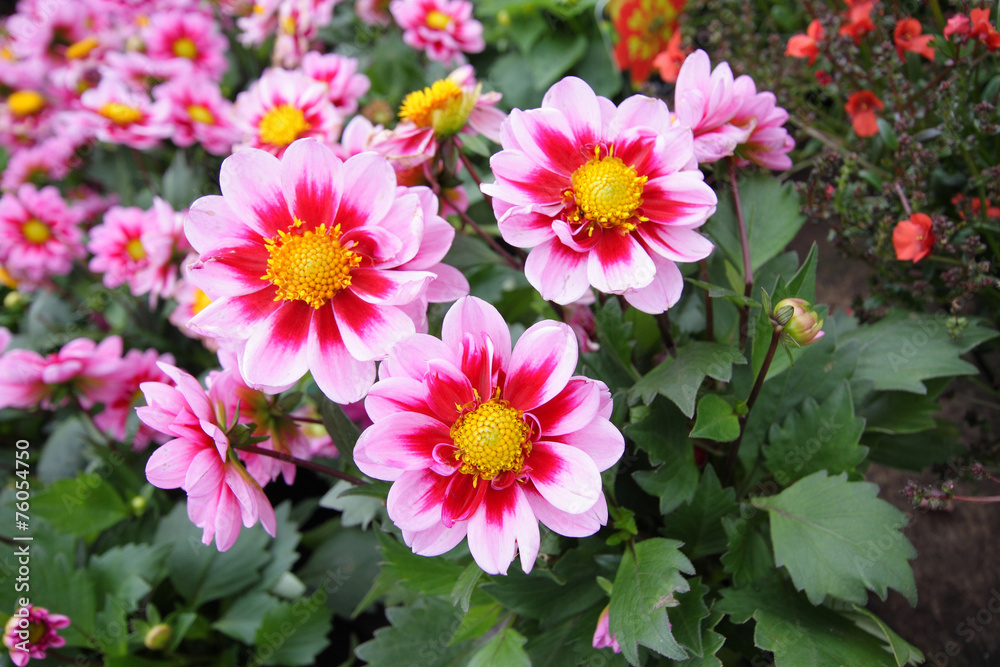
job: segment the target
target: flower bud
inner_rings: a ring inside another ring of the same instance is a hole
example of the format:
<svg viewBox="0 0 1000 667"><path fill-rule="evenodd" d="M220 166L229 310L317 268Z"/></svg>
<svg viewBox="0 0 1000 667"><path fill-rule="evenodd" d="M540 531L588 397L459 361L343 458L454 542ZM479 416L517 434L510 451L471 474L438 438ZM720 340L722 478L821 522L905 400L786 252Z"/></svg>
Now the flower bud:
<svg viewBox="0 0 1000 667"><path fill-rule="evenodd" d="M144 644L149 650L160 651L165 650L169 645L172 638L172 630L168 624L160 623L149 629L144 638Z"/></svg>
<svg viewBox="0 0 1000 667"><path fill-rule="evenodd" d="M786 298L776 304L774 310L774 318L783 333L800 346L811 344L823 337L822 327L824 322L818 315L811 303L797 298Z"/></svg>

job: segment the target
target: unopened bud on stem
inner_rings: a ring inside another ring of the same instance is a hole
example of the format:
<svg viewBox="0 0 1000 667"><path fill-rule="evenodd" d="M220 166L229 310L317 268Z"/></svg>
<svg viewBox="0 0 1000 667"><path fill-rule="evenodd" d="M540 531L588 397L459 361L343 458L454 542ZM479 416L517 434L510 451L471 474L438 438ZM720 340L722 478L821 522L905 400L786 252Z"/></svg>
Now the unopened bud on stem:
<svg viewBox="0 0 1000 667"><path fill-rule="evenodd" d="M776 304L771 318L777 330L783 334L783 338L791 341L800 346L808 345L822 338L825 333L821 330L825 320L820 318L811 303L797 298L786 298Z"/></svg>

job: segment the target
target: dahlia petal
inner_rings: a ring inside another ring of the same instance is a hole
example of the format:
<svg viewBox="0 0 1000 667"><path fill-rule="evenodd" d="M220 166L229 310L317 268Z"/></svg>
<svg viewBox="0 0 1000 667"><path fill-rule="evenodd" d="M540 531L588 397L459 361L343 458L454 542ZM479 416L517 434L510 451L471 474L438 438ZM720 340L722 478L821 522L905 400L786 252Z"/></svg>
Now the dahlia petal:
<svg viewBox="0 0 1000 667"><path fill-rule="evenodd" d="M588 378L574 376L553 399L531 410L531 414L539 422L542 436L559 435L578 430L588 424L596 416L600 401L600 391L598 385Z"/></svg>
<svg viewBox="0 0 1000 667"><path fill-rule="evenodd" d="M223 297L215 300L188 322L187 327L196 333L212 338L230 338L244 340L250 338L254 330L263 325L278 307L275 301L276 288L268 286L257 292L241 296Z"/></svg>
<svg viewBox="0 0 1000 667"><path fill-rule="evenodd" d="M600 496L602 483L600 473L592 458L584 452L574 447L560 443L540 441L533 444L530 456L526 464L531 466L530 477L535 487L542 496L557 509L573 514L579 514L591 508Z"/></svg>
<svg viewBox="0 0 1000 667"><path fill-rule="evenodd" d="M462 407L475 400L475 396L472 385L464 373L449 362L437 358L427 362L428 370L424 380L426 387L428 404L440 420L448 424L453 423L461 413Z"/></svg>
<svg viewBox="0 0 1000 667"><path fill-rule="evenodd" d="M343 186L342 197L336 217L336 223L341 225L343 231L376 223L386 217L395 199L396 178L392 166L384 157L372 152L365 152L352 157L345 162L343 168Z"/></svg>
<svg viewBox="0 0 1000 667"><path fill-rule="evenodd" d="M342 235L340 241L343 247L361 255L375 265L381 265L396 258L405 247L400 238L390 231L382 227L370 227L355 228ZM363 262L366 266L370 263ZM352 279L354 274L352 270Z"/></svg>
<svg viewBox="0 0 1000 667"><path fill-rule="evenodd" d="M520 149L529 160L566 179L590 157L583 154L567 118L559 109L540 108L528 111L512 110L505 125L507 132L514 140L515 150ZM491 157L491 167L496 156Z"/></svg>
<svg viewBox="0 0 1000 667"><path fill-rule="evenodd" d="M613 136L617 136L624 129L641 126L650 128L660 133L671 132L671 118L667 106L662 100L641 95L634 95L624 100L618 107L610 124L609 133Z"/></svg>
<svg viewBox="0 0 1000 667"><path fill-rule="evenodd" d="M274 386L291 384L301 378L309 369L307 350L308 333L314 309L303 301L284 301L250 337L243 354L240 368L248 384Z"/></svg>
<svg viewBox="0 0 1000 667"><path fill-rule="evenodd" d="M268 283L261 278L267 271L268 253L259 241L226 239L225 241L208 246L199 260L190 265L188 270L190 279L212 300L224 296L239 296L254 293L266 287Z"/></svg>
<svg viewBox="0 0 1000 667"><path fill-rule="evenodd" d="M576 77L568 76L551 86L543 98L542 107L556 109L566 117L577 146L592 145L603 140L601 110L597 96L587 83Z"/></svg>
<svg viewBox="0 0 1000 667"><path fill-rule="evenodd" d="M363 361L375 360L388 354L394 344L406 336L416 333L413 321L395 306L376 306L368 303L355 295L349 289L337 295L333 302L333 309L339 331L345 346L352 356Z"/></svg>
<svg viewBox="0 0 1000 667"><path fill-rule="evenodd" d="M475 561L488 574L506 574L518 546L522 549L521 560L523 570L527 573L531 571L538 549L538 531L537 522L518 483L501 490L491 490L468 523L468 544Z"/></svg>
<svg viewBox="0 0 1000 667"><path fill-rule="evenodd" d="M606 500L602 492L593 507L581 513L575 514L568 513L556 508L537 492L534 488L526 487L524 491L532 511L538 520L547 527L558 534L568 537L579 538L587 537L597 532L603 526L607 524L608 517Z"/></svg>
<svg viewBox="0 0 1000 667"><path fill-rule="evenodd" d="M217 511L214 518L216 547L221 552L226 551L234 545L241 531L240 510L236 497L227 486L220 490Z"/></svg>
<svg viewBox="0 0 1000 667"><path fill-rule="evenodd" d="M429 557L441 555L448 552L460 543L467 535L467 522L461 522L450 528L438 523L424 530L416 531L402 530L404 541L412 549L415 554Z"/></svg>
<svg viewBox="0 0 1000 667"><path fill-rule="evenodd" d="M386 271L375 269L367 269L358 267L351 272L351 292L368 303L378 305L404 305L416 299L435 278L435 274L425 271L406 271L400 270Z"/></svg>
<svg viewBox="0 0 1000 667"><path fill-rule="evenodd" d="M191 459L190 465L186 473L183 487L189 496L206 496L217 492L224 479L224 466L214 448L204 448Z"/></svg>
<svg viewBox="0 0 1000 667"><path fill-rule="evenodd" d="M402 529L416 531L425 530L437 524L441 524L441 506L444 501L447 489L451 479L426 470L405 471L391 486L387 499L387 510L391 520Z"/></svg>
<svg viewBox="0 0 1000 667"><path fill-rule="evenodd" d="M587 273L590 283L599 291L607 293L621 293L630 288L636 289L648 285L655 277L655 267L648 254L631 234L621 234L614 231L608 231L603 233L599 241L588 256Z"/></svg>
<svg viewBox="0 0 1000 667"><path fill-rule="evenodd" d="M466 332L481 332L487 335L492 342L494 352L500 363L500 367L506 367L511 357L511 344L510 331L506 322L494 306L478 298L469 296L461 299L452 306L444 317L442 327L442 342L451 352L442 358L457 359L463 349Z"/></svg>
<svg viewBox="0 0 1000 667"><path fill-rule="evenodd" d="M665 259L674 262L694 262L708 257L714 248L710 241L693 229L655 224L640 225L639 234L653 252L650 256L659 269L660 263L656 260Z"/></svg>
<svg viewBox="0 0 1000 667"><path fill-rule="evenodd" d="M332 227L343 189L343 164L330 148L311 138L294 141L284 153L281 162L281 181L284 197L294 217L304 222L310 229L323 225Z"/></svg>
<svg viewBox="0 0 1000 667"><path fill-rule="evenodd" d="M362 361L357 359L349 352L344 343L332 309L328 307L322 307L313 315L307 345L308 366L314 379L321 390L327 397L336 402L346 404L360 400L372 385L375 379L375 364L371 361Z"/></svg>
<svg viewBox="0 0 1000 667"><path fill-rule="evenodd" d="M408 337L398 342L393 346L390 358L381 364L379 376L383 378L404 376L422 382L427 370L427 359L435 359L457 360L458 354L448 343L427 334L419 333Z"/></svg>
<svg viewBox="0 0 1000 667"><path fill-rule="evenodd" d="M225 482L230 491L234 495L244 526L249 528L255 523L259 515L256 497L251 494L249 485L242 477L234 465L226 464L225 469Z"/></svg>
<svg viewBox="0 0 1000 667"><path fill-rule="evenodd" d="M286 231L294 225L281 186L281 162L274 156L261 150L245 150L233 154L224 161L220 173L220 187L225 200L237 219L265 238L275 238L279 230Z"/></svg>
<svg viewBox="0 0 1000 667"><path fill-rule="evenodd" d="M496 143L500 143L500 128L507 115L497 107L478 106L473 109L469 116L468 126L477 133Z"/></svg>
<svg viewBox="0 0 1000 667"><path fill-rule="evenodd" d="M380 465L407 470L422 470L435 463L433 456L434 447L439 444L452 442L449 428L436 418L416 413L396 413L376 422L365 430L359 439L359 443L363 441L367 458L371 461Z"/></svg>
<svg viewBox="0 0 1000 667"><path fill-rule="evenodd" d="M525 248L531 248L553 239L552 216L537 212L533 205L515 206L506 207L503 201L498 198L494 197L493 202L494 211L505 209L504 213L497 213L498 225L504 241L516 247Z"/></svg>
<svg viewBox="0 0 1000 667"><path fill-rule="evenodd" d="M621 457L624 452L624 439L620 431L607 418L599 416L592 421L586 426L576 431L552 437L552 441L558 441L576 448L583 452L593 460L598 470L603 471L614 465Z"/></svg>
<svg viewBox="0 0 1000 667"><path fill-rule="evenodd" d="M490 487L490 483L473 475L461 473L456 473L451 476L441 507L441 523L446 527L451 528L458 522L468 520L478 509Z"/></svg>
<svg viewBox="0 0 1000 667"><path fill-rule="evenodd" d="M148 481L153 485L162 489L169 489L180 488L184 483L189 468L194 457L204 449L201 444L181 439L174 439L161 446L153 452L146 464L145 473Z"/></svg>
<svg viewBox="0 0 1000 667"><path fill-rule="evenodd" d="M525 263L525 275L530 284L539 291L543 299L565 305L580 299L590 287L587 271L587 255L573 251L557 239L552 239L532 249Z"/></svg>
<svg viewBox="0 0 1000 667"><path fill-rule="evenodd" d="M188 372L159 360L156 365L175 382L177 391L181 394L193 413L198 419L212 421L214 413L213 408L203 388Z"/></svg>
<svg viewBox="0 0 1000 667"><path fill-rule="evenodd" d="M249 240L260 237L252 228L244 224L227 203L224 197L217 195L209 195L200 198L194 202L185 217L184 232L189 243L200 254L202 250L218 243L222 239L232 239Z"/></svg>
<svg viewBox="0 0 1000 667"><path fill-rule="evenodd" d="M442 303L454 301L469 294L470 288L468 281L462 273L454 267L443 263L439 263L427 268L437 277L429 283L425 296L430 303Z"/></svg>
<svg viewBox="0 0 1000 667"><path fill-rule="evenodd" d="M564 390L575 369L578 358L578 344L574 332L568 325L552 321L543 321L530 326L520 338L512 353L508 366L504 397L515 408L522 411L529 411L551 400Z"/></svg>
<svg viewBox="0 0 1000 667"><path fill-rule="evenodd" d="M481 189L491 197L512 203L516 205L551 206L561 207L565 201L563 194L570 185L569 177L554 170L562 167L549 165L547 161L538 161L535 156L516 150L504 150L491 157L490 166L498 181L493 184L484 184Z"/></svg>
<svg viewBox="0 0 1000 667"><path fill-rule="evenodd" d="M372 387L365 399L365 409L370 419L376 423L391 415L399 413L417 413L431 417L436 415L428 404L428 390L422 383L405 376L384 378Z"/></svg>
<svg viewBox="0 0 1000 667"><path fill-rule="evenodd" d="M656 268L656 274L650 284L640 288L626 291L624 297L628 303L639 310L647 313L656 314L664 312L679 300L683 290L684 281L681 272L674 262L654 254L650 256Z"/></svg>

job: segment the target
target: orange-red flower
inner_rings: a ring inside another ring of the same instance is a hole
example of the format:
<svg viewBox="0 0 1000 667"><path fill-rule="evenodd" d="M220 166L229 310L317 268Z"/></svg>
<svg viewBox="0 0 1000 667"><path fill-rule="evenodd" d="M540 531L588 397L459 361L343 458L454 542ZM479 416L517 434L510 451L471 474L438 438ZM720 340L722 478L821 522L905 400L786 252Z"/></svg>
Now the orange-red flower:
<svg viewBox="0 0 1000 667"><path fill-rule="evenodd" d="M932 222L929 216L923 213L912 213L908 219L898 222L893 232L892 241L898 260L911 260L916 263L930 255L934 245L937 239L932 229Z"/></svg>
<svg viewBox="0 0 1000 667"><path fill-rule="evenodd" d="M806 34L798 34L794 35L790 38L786 47L785 55L797 58L809 58L807 65L812 66L815 62L819 54L819 47L818 43L824 39L824 31L819 19L814 19L808 26Z"/></svg>
<svg viewBox="0 0 1000 667"><path fill-rule="evenodd" d="M659 53L653 60L653 66L659 69L660 76L662 80L668 83L676 83L680 69L684 62L688 54L688 50L680 48L680 44L682 35L678 29L670 39L665 50Z"/></svg>
<svg viewBox="0 0 1000 667"><path fill-rule="evenodd" d="M845 0L848 5L848 10L845 16L847 22L840 27L839 33L843 35L849 35L854 39L856 43L860 43L861 37L875 29L875 26L870 17L874 4L873 0Z"/></svg>
<svg viewBox="0 0 1000 667"><path fill-rule="evenodd" d="M949 19L943 31L944 39L949 39L951 35L955 34L964 39L968 36L971 30L971 23L969 17L962 14L956 14Z"/></svg>
<svg viewBox="0 0 1000 667"><path fill-rule="evenodd" d="M894 31L894 41L899 58L905 61L905 52L910 51L933 61L935 56L935 49L929 44L934 41L934 35L922 35L922 27L919 21L913 18L907 18L898 22Z"/></svg>
<svg viewBox="0 0 1000 667"><path fill-rule="evenodd" d="M966 198L964 194L956 194L951 201L955 206L959 208L958 213L959 217L964 220L966 219L964 211L962 210L964 202ZM979 197L975 197L970 200L969 208L974 219L979 217L982 205ZM986 198L986 216L989 218L1000 218L1000 207L992 205L990 199Z"/></svg>
<svg viewBox="0 0 1000 667"><path fill-rule="evenodd" d="M653 70L653 61L656 55L668 47L668 42L678 29L678 20L687 0L612 0L607 7L619 39L615 45L614 54L619 70L629 70L632 83L637 86L646 81Z"/></svg>
<svg viewBox="0 0 1000 667"><path fill-rule="evenodd" d="M977 39L987 46L989 51L994 51L1000 48L1000 34L990 20L990 9L973 9L970 13L971 28L970 35L972 38Z"/></svg>
<svg viewBox="0 0 1000 667"><path fill-rule="evenodd" d="M877 111L884 110L884 104L872 91L864 90L852 94L845 105L845 110L849 116L856 134L860 137L867 137L875 135L878 131L877 120Z"/></svg>

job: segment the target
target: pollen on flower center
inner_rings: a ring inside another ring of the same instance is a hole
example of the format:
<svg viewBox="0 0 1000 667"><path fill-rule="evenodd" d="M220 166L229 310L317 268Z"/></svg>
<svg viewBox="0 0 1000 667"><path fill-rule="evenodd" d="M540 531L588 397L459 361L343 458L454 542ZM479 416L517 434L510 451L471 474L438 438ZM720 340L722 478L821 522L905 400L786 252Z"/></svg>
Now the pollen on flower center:
<svg viewBox="0 0 1000 667"><path fill-rule="evenodd" d="M197 46L194 41L186 37L182 37L173 42L172 49L175 56L194 60L198 54Z"/></svg>
<svg viewBox="0 0 1000 667"><path fill-rule="evenodd" d="M128 241L125 248L127 253L133 260L138 261L145 259L147 255L140 239L135 238Z"/></svg>
<svg viewBox="0 0 1000 667"><path fill-rule="evenodd" d="M446 30L452 20L451 16L437 10L431 10L426 17L426 26L434 30Z"/></svg>
<svg viewBox="0 0 1000 667"><path fill-rule="evenodd" d="M462 415L451 428L451 436L457 449L456 458L461 461L460 472L477 475L487 481L506 471L519 472L523 465L525 455L530 453L531 445L528 441L530 429L523 419L523 412L510 407L504 400L493 399Z"/></svg>
<svg viewBox="0 0 1000 667"><path fill-rule="evenodd" d="M636 217L636 211L642 205L644 186L649 177L638 176L634 167L626 164L612 154L600 157L600 147L596 147L594 156L574 172L571 177L572 191L566 194L573 197L577 210L568 217L570 221L576 223L581 222L581 216L587 220L607 228L616 228L624 234L636 229L637 222L647 221L645 217Z"/></svg>
<svg viewBox="0 0 1000 667"><path fill-rule="evenodd" d="M189 116L193 121L204 124L211 125L215 123L215 119L214 116L208 108L202 105L188 105L187 110Z"/></svg>
<svg viewBox="0 0 1000 667"><path fill-rule="evenodd" d="M192 305L191 307L192 315L195 315L199 313L211 304L211 299L199 288L195 288Z"/></svg>
<svg viewBox="0 0 1000 667"><path fill-rule="evenodd" d="M306 120L302 110L288 104L282 104L270 110L263 116L258 125L260 140L265 143L277 146L286 146L292 143L311 127L310 123Z"/></svg>
<svg viewBox="0 0 1000 667"><path fill-rule="evenodd" d="M270 257L267 262L267 273L260 279L269 281L278 288L275 300L301 300L318 309L339 292L351 285L351 270L361 264L362 256L340 246L340 225L328 230L324 224L314 230L298 234L294 228L289 232L278 231L278 237L265 241ZM294 227L300 227L303 223L297 219Z"/></svg>
<svg viewBox="0 0 1000 667"><path fill-rule="evenodd" d="M32 218L23 224L21 231L24 237L30 242L38 244L44 243L50 239L52 235L49 227L41 221L35 218Z"/></svg>
<svg viewBox="0 0 1000 667"><path fill-rule="evenodd" d="M464 90L456 83L448 78L434 82L431 86L408 94L401 105L399 114L402 119L411 121L418 127L433 127L437 135L441 137L453 135L462 129L475 105L481 89L481 84L471 91Z"/></svg>
<svg viewBox="0 0 1000 667"><path fill-rule="evenodd" d="M116 124L122 126L126 126L139 121L143 118L143 114L140 109L117 102L109 102L101 107L98 113Z"/></svg>
<svg viewBox="0 0 1000 667"><path fill-rule="evenodd" d="M46 106L45 98L38 92L31 90L22 90L11 93L7 100L8 107L13 115L21 117L28 116L39 112Z"/></svg>
<svg viewBox="0 0 1000 667"><path fill-rule="evenodd" d="M91 52L101 44L96 37L90 36L74 43L68 47L65 53L66 58L70 60L86 58Z"/></svg>

